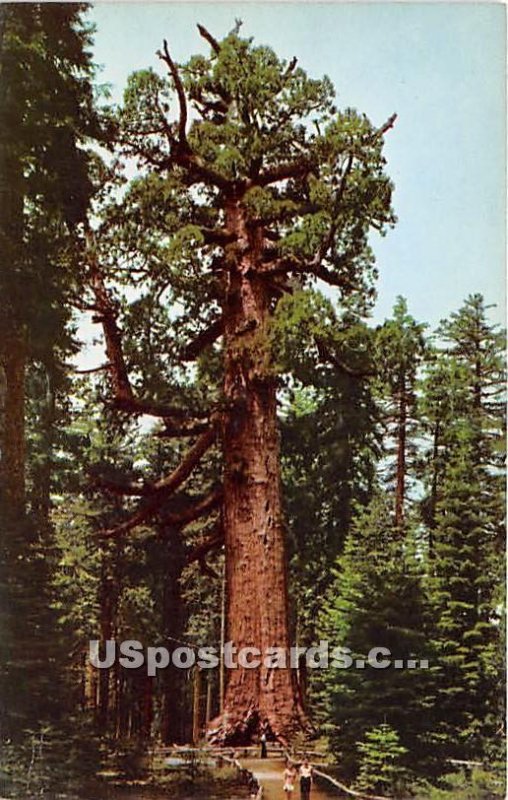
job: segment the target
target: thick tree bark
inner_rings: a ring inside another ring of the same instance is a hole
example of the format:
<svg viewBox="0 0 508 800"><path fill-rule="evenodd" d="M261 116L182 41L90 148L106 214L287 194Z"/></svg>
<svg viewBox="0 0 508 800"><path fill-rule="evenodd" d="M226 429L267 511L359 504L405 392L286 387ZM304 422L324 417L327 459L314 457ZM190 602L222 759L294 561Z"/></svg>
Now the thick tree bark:
<svg viewBox="0 0 508 800"><path fill-rule="evenodd" d="M270 298L268 289L259 272L262 230L248 231L241 205L231 202L227 210L228 228L238 234L238 255L228 266L224 310L224 349L225 369L224 390L227 407L222 430L224 457L224 523L226 554L227 641L231 641L236 648L257 647L264 653L268 648L283 648L286 653L288 668L269 668L263 662L259 668L227 669L224 707L217 738L232 742L248 741L263 725L277 738L284 740L305 724L299 697L295 670L289 668L289 637L286 563L280 480L279 441L276 411L276 380L271 372L266 338Z"/></svg>

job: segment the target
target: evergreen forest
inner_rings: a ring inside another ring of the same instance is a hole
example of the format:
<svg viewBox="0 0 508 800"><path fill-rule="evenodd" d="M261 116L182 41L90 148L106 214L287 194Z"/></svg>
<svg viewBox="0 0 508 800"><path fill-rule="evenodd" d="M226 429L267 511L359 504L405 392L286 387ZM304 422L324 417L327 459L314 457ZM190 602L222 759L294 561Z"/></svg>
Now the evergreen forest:
<svg viewBox="0 0 508 800"><path fill-rule="evenodd" d="M147 57L147 68L130 74L121 105L111 103L94 62L94 33L87 5L79 3L1 3L0 10L0 443L1 797L123 798L121 784L150 778L147 753L167 745L244 748L261 740L324 755L330 772L360 797L485 800L504 797L505 725L505 554L504 521L505 338L483 296L473 289L436 329L416 318L402 295L385 322L373 321L377 277L375 243L397 225L395 194L383 145L398 123L394 108L378 127L360 110L339 107L331 80L309 76L296 57L285 61L236 23L223 39L198 24L195 37L206 53L177 64L164 30ZM164 660L163 649L222 648L227 641L239 648L318 648L291 667L272 663L228 669L223 655L213 668ZM90 641L97 661L108 664L108 643L158 648L155 669L136 661L94 667ZM342 653L322 666L323 643ZM92 326L97 359L86 362ZM120 794L108 794L108 775L115 775Z"/></svg>

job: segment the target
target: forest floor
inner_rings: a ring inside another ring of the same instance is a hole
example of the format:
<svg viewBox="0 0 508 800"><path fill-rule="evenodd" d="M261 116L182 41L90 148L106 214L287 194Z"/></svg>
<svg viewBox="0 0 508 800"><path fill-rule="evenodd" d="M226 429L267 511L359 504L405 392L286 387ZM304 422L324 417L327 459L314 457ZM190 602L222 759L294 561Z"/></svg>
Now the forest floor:
<svg viewBox="0 0 508 800"><path fill-rule="evenodd" d="M176 800L224 800L243 800L252 796L246 786L231 780L212 780L207 784L206 780L198 781L193 787L184 781L180 782L175 774L175 780L159 786L149 785L150 786L110 787L103 800L165 800L170 796ZM241 759L242 767L250 771L264 788L263 800L287 800L283 787L284 760L280 758L262 760L258 758ZM338 797L338 793L330 794L314 783L311 793L311 800L328 800L332 797ZM298 785L295 785L294 800L298 800L300 794Z"/></svg>
<svg viewBox="0 0 508 800"><path fill-rule="evenodd" d="M142 780L135 780L102 785L101 800L167 800L168 796L176 800L244 800L251 797L248 787L242 782L234 769L228 767L220 769L203 770L193 778L178 769L166 775L161 770Z"/></svg>
<svg viewBox="0 0 508 800"><path fill-rule="evenodd" d="M263 800L286 800L286 795L283 790L283 775L285 763L283 759L268 759L264 760L258 759L241 759L242 766L250 771L264 788ZM333 795L325 791L320 787L314 784L311 791L311 800L329 800ZM299 796L299 786L295 785L294 799L298 800ZM335 792L332 797L336 797L339 795Z"/></svg>
<svg viewBox="0 0 508 800"><path fill-rule="evenodd" d="M174 784L170 786L149 786L123 787L110 787L105 795L101 796L101 800L166 800L170 797L174 800L245 800L250 797L249 789L240 783L235 786L224 787L220 789L215 788L211 791L202 789L202 787L194 788Z"/></svg>
<svg viewBox="0 0 508 800"><path fill-rule="evenodd" d="M213 794L201 792L197 794L188 789L182 790L182 793L172 787L171 792L166 788L158 788L154 787L146 788L127 789L125 788L113 790L104 797L104 800L166 800L170 797L174 800L245 800L251 796L245 786L239 786L235 789L231 788L226 792L219 794L214 792Z"/></svg>

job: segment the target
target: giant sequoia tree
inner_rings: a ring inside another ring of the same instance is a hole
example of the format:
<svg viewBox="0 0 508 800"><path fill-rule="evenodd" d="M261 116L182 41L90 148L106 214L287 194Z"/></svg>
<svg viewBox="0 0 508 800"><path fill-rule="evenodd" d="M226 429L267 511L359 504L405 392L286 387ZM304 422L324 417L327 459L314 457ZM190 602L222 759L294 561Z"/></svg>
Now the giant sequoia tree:
<svg viewBox="0 0 508 800"><path fill-rule="evenodd" d="M142 498L126 520L107 534L121 537L163 512L181 526L220 507L217 527L198 555L224 541L226 555L227 637L236 647L289 648L285 540L280 481L277 399L278 376L271 354L278 301L296 289L306 291L318 281L334 287L341 304L367 304L373 293L374 262L368 241L372 228L382 232L393 220L390 182L384 173L383 134L393 125L394 116L378 128L353 110L337 111L331 81L310 79L295 61L281 61L269 48L240 37L237 29L220 42L201 26L198 30L211 47L210 57L196 56L177 66L165 42L160 56L168 77L149 70L131 76L119 118L119 142L124 156L136 158L139 172L121 199L106 212L101 232L88 232L88 275L94 294L93 306L105 333L110 383L119 412L159 417L162 435L189 437L193 442L177 468L160 479L113 487L115 491ZM293 670L271 668L264 664L258 669L229 670L223 713L215 725L216 737L232 741L248 740L263 724L282 740L305 724ZM176 494L207 451L217 444L222 454L222 485L183 510ZM184 361L193 359L210 384L201 388L199 403L193 405L177 377ZM122 305L116 302L114 285L107 286L108 279L130 285ZM165 385L160 378L169 365L173 370ZM315 352L331 354L322 340ZM148 354L155 360L146 368Z"/></svg>

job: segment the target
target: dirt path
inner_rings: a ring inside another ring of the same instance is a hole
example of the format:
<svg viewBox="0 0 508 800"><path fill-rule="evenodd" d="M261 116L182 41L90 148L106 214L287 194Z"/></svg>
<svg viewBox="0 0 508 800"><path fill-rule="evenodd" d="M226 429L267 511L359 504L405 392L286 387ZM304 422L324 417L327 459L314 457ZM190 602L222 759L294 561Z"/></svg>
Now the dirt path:
<svg viewBox="0 0 508 800"><path fill-rule="evenodd" d="M242 766L252 772L264 789L264 800L286 800L286 796L283 790L283 781L284 761L280 759L268 759L264 760L260 759L241 759ZM311 792L311 800L329 800L333 796L329 793L326 793L315 784L313 784ZM297 781L293 795L293 800L300 800L299 782Z"/></svg>

